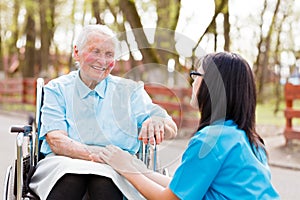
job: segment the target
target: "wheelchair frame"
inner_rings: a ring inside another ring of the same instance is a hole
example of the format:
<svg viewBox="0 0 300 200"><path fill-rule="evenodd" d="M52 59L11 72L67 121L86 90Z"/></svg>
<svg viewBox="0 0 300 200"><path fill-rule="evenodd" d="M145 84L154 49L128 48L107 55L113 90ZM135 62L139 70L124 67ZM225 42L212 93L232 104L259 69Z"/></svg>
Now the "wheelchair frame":
<svg viewBox="0 0 300 200"><path fill-rule="evenodd" d="M17 133L16 140L16 144L17 156L14 163L8 166L5 177L4 184L3 200L16 200L39 199L36 195L31 192L29 188L29 183L30 179L34 172L37 162L43 158L43 155L39 152L40 148L41 142L38 138L41 122L41 108L43 103L44 87L44 79L38 77L36 88L36 108L35 119L31 118L29 121L29 125L21 126L12 126L10 132L13 133ZM158 159L157 154L158 148L156 144L153 145L141 143L139 151L136 156L143 161L147 167L155 171L158 171L157 163ZM162 173L167 174L167 170L163 169Z"/></svg>

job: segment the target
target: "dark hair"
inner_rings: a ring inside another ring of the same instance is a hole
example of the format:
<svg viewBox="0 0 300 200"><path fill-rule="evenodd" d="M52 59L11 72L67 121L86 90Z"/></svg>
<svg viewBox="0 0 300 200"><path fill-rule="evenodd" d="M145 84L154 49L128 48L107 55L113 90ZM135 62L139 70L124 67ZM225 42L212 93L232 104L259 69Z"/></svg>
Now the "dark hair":
<svg viewBox="0 0 300 200"><path fill-rule="evenodd" d="M264 147L262 138L257 134L255 126L256 93L256 88L253 73L247 61L237 54L225 52L221 52L219 53L212 53L207 55L200 59L198 65L202 65L204 72L204 81L202 81L197 94L199 109L201 117L198 129L199 130L219 120L232 120L237 124L238 128L245 131L251 145L253 152L256 154L253 148L253 144L256 148L261 147L266 151Z"/></svg>

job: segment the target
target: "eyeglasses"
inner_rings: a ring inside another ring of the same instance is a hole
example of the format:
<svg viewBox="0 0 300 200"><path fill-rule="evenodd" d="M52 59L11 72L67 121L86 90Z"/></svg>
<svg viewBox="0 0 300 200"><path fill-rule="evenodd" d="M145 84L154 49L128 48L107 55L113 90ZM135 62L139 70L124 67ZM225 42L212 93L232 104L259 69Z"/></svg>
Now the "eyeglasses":
<svg viewBox="0 0 300 200"><path fill-rule="evenodd" d="M194 81L196 77L199 76L204 76L204 74L202 74L196 71L192 71L190 72L190 76Z"/></svg>

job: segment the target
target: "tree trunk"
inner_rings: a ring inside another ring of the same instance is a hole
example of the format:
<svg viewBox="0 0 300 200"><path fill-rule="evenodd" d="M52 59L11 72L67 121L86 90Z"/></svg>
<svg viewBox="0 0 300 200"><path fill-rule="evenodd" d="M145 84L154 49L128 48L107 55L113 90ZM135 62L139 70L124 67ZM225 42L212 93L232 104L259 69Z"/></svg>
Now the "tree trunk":
<svg viewBox="0 0 300 200"><path fill-rule="evenodd" d="M71 54L70 53L69 57L68 69L70 72L73 66L73 59L72 55L73 49L73 44L72 42L70 46ZM73 0L71 15L71 23L74 24L75 24L75 20L74 18L76 6L76 0ZM73 26L73 30L72 41L74 41L75 37L75 26Z"/></svg>
<svg viewBox="0 0 300 200"><path fill-rule="evenodd" d="M35 58L35 40L36 36L35 25L34 17L32 14L32 12L28 12L26 28L26 37L25 56L25 64L22 71L23 77L34 77Z"/></svg>
<svg viewBox="0 0 300 200"><path fill-rule="evenodd" d="M39 53L39 72L44 72L48 70L48 67L50 63L50 48L51 42L53 38L54 32L54 24L56 1L54 0L39 0L39 5L40 11L39 9L40 17L40 23L41 31L40 29L41 47Z"/></svg>
<svg viewBox="0 0 300 200"><path fill-rule="evenodd" d="M50 45L49 40L50 36L48 24L47 19L49 22L49 16L46 14L50 12L49 7L48 0L39 0L40 12L40 28L41 26L40 35L41 41L40 54L39 65L40 63L39 70L39 71L43 72L47 71L48 66L49 62L49 47Z"/></svg>
<svg viewBox="0 0 300 200"><path fill-rule="evenodd" d="M257 77L258 85L257 84L258 91L257 89L258 102L262 102L265 99L264 94L264 85L267 80L268 76L268 68L270 53L271 37L273 33L274 29L276 16L277 16L280 4L280 0L277 0L276 6L272 19L268 33L266 37L267 38L263 38L263 41L259 47L260 51L260 55L259 53L258 58L259 56L258 60L257 67L259 67L257 73ZM262 51L260 50L265 49Z"/></svg>
<svg viewBox="0 0 300 200"><path fill-rule="evenodd" d="M16 58L18 60L20 60L19 56L19 52L16 46L16 44L19 38L19 37L18 18L20 10L20 4L21 4L20 0L14 0L13 16L12 21L13 21L12 25L13 24L11 29L12 35L11 39L8 44L8 59L6 65L6 67L4 67L6 76L12 76L15 71L14 70L12 71L9 69L13 62L16 62ZM18 68L20 68L20 64L19 64ZM22 62L18 62L20 63Z"/></svg>
<svg viewBox="0 0 300 200"><path fill-rule="evenodd" d="M19 34L18 22L18 18L20 10L20 4L21 4L20 0L15 0L14 3L14 7L13 22L13 26L12 30L13 34L12 41L9 48L10 48L9 51L9 55L11 55L16 52L17 52L16 44L18 40Z"/></svg>
<svg viewBox="0 0 300 200"><path fill-rule="evenodd" d="M83 16L81 21L81 25L84 26L85 20L85 18L87 14L88 1L84 1L83 5L83 9L82 13L83 11Z"/></svg>
<svg viewBox="0 0 300 200"><path fill-rule="evenodd" d="M94 16L96 20L96 24L103 24L105 23L101 20L100 15L101 10L100 8L99 1L97 0L92 0L92 12L93 18Z"/></svg>
<svg viewBox="0 0 300 200"><path fill-rule="evenodd" d="M274 57L274 66L276 66L276 64L279 68L279 71L278 76L275 83L275 87L274 91L276 99L274 111L274 114L278 114L277 113L280 109L280 104L282 100L282 86L280 81L281 79L281 61L280 57L281 53L281 48L280 50L281 42L280 37L282 30L282 26L285 22L286 19L291 11L292 7L290 6L293 4L289 4L291 5L288 5L286 10L284 12L283 16L279 22L277 27L276 30L278 30L277 33L275 50ZM297 57L296 58L297 60ZM275 69L274 70L275 72Z"/></svg>
<svg viewBox="0 0 300 200"><path fill-rule="evenodd" d="M172 1L166 1L156 0L157 10L157 16L158 14L157 26L155 34L155 39L153 47L156 54L159 58L162 65L166 67L162 72L166 85L169 78L169 73L167 69L169 59L174 59L175 63L174 67L178 70L176 71L183 70L179 62L179 55L175 47L176 42L175 39L175 31L178 21L180 9L180 4L181 6L180 0ZM171 80L176 84L177 80L174 78Z"/></svg>
<svg viewBox="0 0 300 200"><path fill-rule="evenodd" d="M133 34L134 34L136 42L137 42L138 48L141 53L143 57L143 63L147 64L148 63L160 63L159 59L151 47L146 36L142 27L142 25L134 3L133 1L124 0L120 0L119 4L124 16L131 26Z"/></svg>
<svg viewBox="0 0 300 200"><path fill-rule="evenodd" d="M254 71L255 76L258 77L259 75L258 76L260 69L260 56L259 56L261 53L262 49L262 45L264 41L263 33L262 29L263 25L263 17L265 13L267 10L267 0L264 0L264 5L260 18L260 23L261 21L260 28L260 38L259 42L257 46L258 51L258 55L255 62L254 63L253 69Z"/></svg>
<svg viewBox="0 0 300 200"><path fill-rule="evenodd" d="M218 35L216 25L217 27L216 22L217 21L213 21L213 23L211 23L210 31L209 32L213 34L214 38L214 50L216 53L217 49L217 39Z"/></svg>
<svg viewBox="0 0 300 200"><path fill-rule="evenodd" d="M224 42L225 40L224 46L224 50L229 52L230 50L230 26L229 17L229 13L228 8L227 10L224 14Z"/></svg>
<svg viewBox="0 0 300 200"><path fill-rule="evenodd" d="M219 13L222 13L225 8L229 9L228 8L228 0L224 0L218 1L220 0L215 0L215 12L210 23L207 27L203 34L202 34L198 40L198 41L192 51L193 53L192 58L196 57L195 56L195 51L199 45L201 41L205 34L208 34L206 33L210 32L211 28L215 22L216 19Z"/></svg>
<svg viewBox="0 0 300 200"><path fill-rule="evenodd" d="M158 18L157 23L157 27L155 35L155 49L162 63L162 64L167 65L168 61L170 58L174 58L178 66L179 61L179 57L175 47L176 42L175 41L175 31L177 24L179 16L180 8L180 0L170 2L166 1L157 0L157 12Z"/></svg>

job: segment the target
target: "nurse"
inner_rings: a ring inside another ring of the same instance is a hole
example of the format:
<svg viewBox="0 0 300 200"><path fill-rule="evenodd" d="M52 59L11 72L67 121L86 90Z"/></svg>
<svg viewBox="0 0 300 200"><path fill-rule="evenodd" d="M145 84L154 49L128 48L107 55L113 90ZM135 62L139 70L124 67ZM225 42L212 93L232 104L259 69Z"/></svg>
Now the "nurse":
<svg viewBox="0 0 300 200"><path fill-rule="evenodd" d="M191 139L182 157L182 161L172 178L150 171L140 162L128 153L113 145L109 145L101 153L101 158L121 174L135 186L146 199L166 200L173 199L185 199L189 200L202 199L257 199L272 200L279 199L279 195L271 183L271 176L267 158L267 153L262 139L256 131L255 125L256 92L253 74L249 65L242 57L235 53L222 52L205 55L197 64L197 70L189 73L194 81L192 85L193 89L191 101L191 105L199 109L201 117L197 131Z"/></svg>

